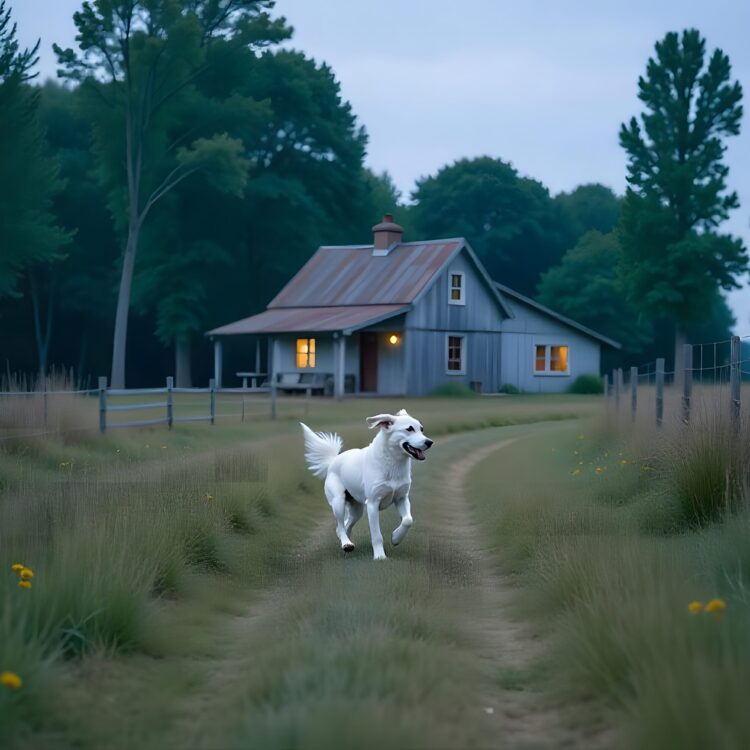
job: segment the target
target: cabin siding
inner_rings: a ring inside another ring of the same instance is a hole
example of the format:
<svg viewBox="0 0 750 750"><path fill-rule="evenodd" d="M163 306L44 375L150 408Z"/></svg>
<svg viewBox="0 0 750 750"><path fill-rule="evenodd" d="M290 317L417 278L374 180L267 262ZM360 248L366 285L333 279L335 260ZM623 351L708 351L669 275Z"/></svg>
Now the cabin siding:
<svg viewBox="0 0 750 750"><path fill-rule="evenodd" d="M520 301L509 300L515 318L504 320L502 338L502 384L508 383L528 392L564 392L578 376L584 374L600 374L600 344L592 338ZM569 349L569 374L536 374L534 370L535 346L540 344L555 345L567 345Z"/></svg>

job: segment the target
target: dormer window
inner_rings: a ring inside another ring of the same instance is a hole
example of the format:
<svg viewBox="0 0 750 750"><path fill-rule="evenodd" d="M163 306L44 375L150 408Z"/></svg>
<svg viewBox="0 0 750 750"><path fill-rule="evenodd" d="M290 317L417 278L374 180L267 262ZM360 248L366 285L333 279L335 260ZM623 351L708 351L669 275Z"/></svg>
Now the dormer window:
<svg viewBox="0 0 750 750"><path fill-rule="evenodd" d="M449 304L458 305L465 305L465 274L462 272L450 272L449 277Z"/></svg>

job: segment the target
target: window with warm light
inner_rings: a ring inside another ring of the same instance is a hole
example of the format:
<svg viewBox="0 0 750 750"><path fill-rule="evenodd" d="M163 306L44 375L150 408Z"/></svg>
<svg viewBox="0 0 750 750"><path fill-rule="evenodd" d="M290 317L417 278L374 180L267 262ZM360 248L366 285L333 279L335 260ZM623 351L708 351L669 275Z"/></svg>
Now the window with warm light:
<svg viewBox="0 0 750 750"><path fill-rule="evenodd" d="M451 272L449 275L450 286L449 291L449 304L460 305L465 305L465 274L461 272Z"/></svg>
<svg viewBox="0 0 750 750"><path fill-rule="evenodd" d="M534 370L536 374L569 374L569 347L566 345L535 345L535 361Z"/></svg>
<svg viewBox="0 0 750 750"><path fill-rule="evenodd" d="M464 371L464 336L449 335L447 338L447 372L450 374L462 374Z"/></svg>
<svg viewBox="0 0 750 750"><path fill-rule="evenodd" d="M298 338L296 344L296 364L297 368L315 368L316 364L316 340L313 338Z"/></svg>

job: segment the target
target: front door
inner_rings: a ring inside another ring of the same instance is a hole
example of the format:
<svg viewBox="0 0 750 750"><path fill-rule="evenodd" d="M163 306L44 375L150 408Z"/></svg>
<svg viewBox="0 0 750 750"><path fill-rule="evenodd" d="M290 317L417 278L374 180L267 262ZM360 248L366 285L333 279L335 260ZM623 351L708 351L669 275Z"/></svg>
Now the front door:
<svg viewBox="0 0 750 750"><path fill-rule="evenodd" d="M363 392L377 392L377 387L378 356L377 349L378 340L375 332L362 332L359 339L360 357L360 390Z"/></svg>

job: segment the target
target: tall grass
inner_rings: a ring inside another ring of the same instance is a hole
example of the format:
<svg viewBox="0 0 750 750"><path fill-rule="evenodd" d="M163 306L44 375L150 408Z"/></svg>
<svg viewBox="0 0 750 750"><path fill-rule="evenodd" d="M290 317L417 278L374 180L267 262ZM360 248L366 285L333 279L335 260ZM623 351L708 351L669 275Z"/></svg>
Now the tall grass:
<svg viewBox="0 0 750 750"><path fill-rule="evenodd" d="M641 748L744 748L750 743L750 718L743 703L750 684L750 518L738 480L744 468L733 437L722 419L699 415L690 425L667 425L665 430L631 429L606 421L595 428L518 443L483 463L473 481L473 496L502 566L524 587L523 610L554 638L554 645L542 674L551 675L560 693L586 695L597 705L619 710L622 745ZM689 612L688 603L719 598L727 604L723 613Z"/></svg>

